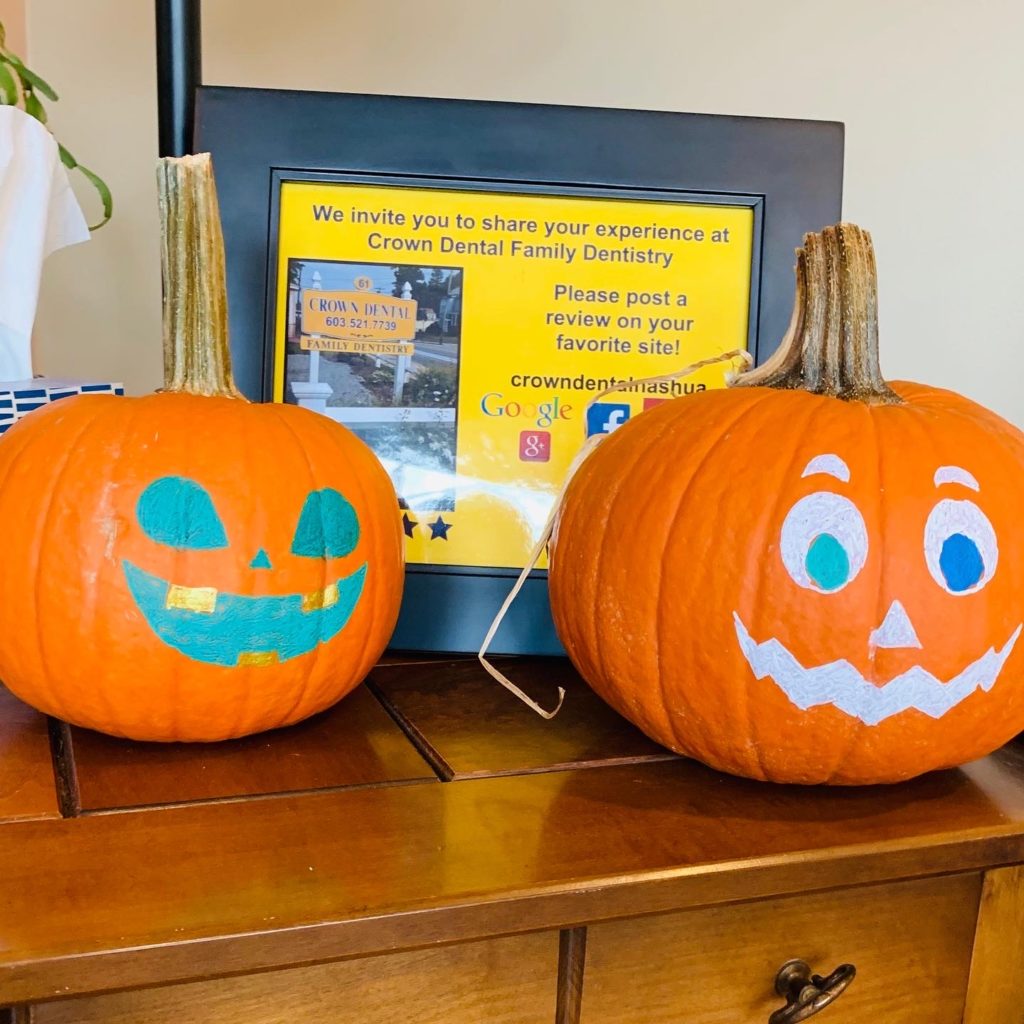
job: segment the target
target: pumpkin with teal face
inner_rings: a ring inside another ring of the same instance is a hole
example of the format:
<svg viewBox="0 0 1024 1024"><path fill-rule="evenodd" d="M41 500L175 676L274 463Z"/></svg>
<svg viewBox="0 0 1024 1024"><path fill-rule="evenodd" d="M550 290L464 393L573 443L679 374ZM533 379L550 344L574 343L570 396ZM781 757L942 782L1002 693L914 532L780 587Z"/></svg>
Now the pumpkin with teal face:
<svg viewBox="0 0 1024 1024"><path fill-rule="evenodd" d="M5 524L4 567L0 577L0 679L17 695L48 714L109 733L144 740L221 740L296 722L334 703L360 682L388 642L397 615L404 573L396 496L385 471L370 450L346 428L314 413L291 406L249 404L230 381L221 289L215 274L204 281L186 278L191 297L175 307L193 320L170 325L167 391L136 399L95 395L63 400L22 420L0 443L0 520ZM205 202L204 231L216 216L207 164L195 159L165 170L186 179L169 198L190 209ZM167 290L171 300L180 290L172 279ZM180 209L166 235L171 244ZM197 289L210 300L194 304Z"/></svg>

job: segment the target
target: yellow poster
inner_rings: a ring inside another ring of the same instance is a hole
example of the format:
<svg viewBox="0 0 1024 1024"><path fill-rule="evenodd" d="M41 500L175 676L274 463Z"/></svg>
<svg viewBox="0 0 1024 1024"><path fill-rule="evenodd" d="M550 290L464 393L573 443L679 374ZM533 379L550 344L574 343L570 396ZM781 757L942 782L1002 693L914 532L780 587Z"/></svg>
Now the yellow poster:
<svg viewBox="0 0 1024 1024"><path fill-rule="evenodd" d="M727 364L705 368L683 381L645 383L589 403L611 384L664 374L709 356L747 346L754 212L746 206L541 194L516 194L357 184L292 182L281 187L274 398L316 410L350 427L375 450L397 486L409 563L514 568L526 563L573 457L588 435L620 428L653 405L685 393L723 385Z"/></svg>

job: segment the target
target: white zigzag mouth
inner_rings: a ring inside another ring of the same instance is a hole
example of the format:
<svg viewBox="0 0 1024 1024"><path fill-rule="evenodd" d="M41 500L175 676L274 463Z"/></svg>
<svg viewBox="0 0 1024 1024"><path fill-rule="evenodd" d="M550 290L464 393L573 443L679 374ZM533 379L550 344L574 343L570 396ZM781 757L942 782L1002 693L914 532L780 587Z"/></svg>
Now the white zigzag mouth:
<svg viewBox="0 0 1024 1024"><path fill-rule="evenodd" d="M800 710L829 704L871 726L912 708L938 720L976 690L991 691L1024 626L1019 625L1001 649L991 648L946 683L922 667L914 666L880 686L869 681L846 659L806 669L779 640L773 638L760 643L753 640L738 614L734 612L735 629L741 650L757 679L770 678Z"/></svg>

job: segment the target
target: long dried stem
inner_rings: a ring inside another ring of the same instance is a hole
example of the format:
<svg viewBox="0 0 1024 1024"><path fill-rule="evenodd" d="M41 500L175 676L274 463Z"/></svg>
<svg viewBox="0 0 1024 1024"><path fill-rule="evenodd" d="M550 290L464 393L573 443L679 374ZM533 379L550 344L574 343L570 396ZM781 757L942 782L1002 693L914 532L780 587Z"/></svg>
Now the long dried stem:
<svg viewBox="0 0 1024 1024"><path fill-rule="evenodd" d="M228 332L224 244L210 154L161 159L157 171L162 234L164 390L211 396L243 397L236 387L232 374Z"/></svg>

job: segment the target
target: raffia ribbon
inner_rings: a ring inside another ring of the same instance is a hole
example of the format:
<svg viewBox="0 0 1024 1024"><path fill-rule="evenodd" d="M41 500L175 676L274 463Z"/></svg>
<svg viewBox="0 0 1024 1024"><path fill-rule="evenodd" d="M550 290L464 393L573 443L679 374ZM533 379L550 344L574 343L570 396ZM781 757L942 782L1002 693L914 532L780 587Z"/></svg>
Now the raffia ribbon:
<svg viewBox="0 0 1024 1024"><path fill-rule="evenodd" d="M580 467L601 442L610 435L602 433L586 437L583 445L572 461L539 537L514 585L501 606L484 639L478 653L478 660L489 675L539 715L549 720L556 716L564 702L565 690L562 686L558 688L558 703L552 711L543 708L488 660L486 654L504 618L547 545L569 486ZM702 368L724 362L739 360L745 370L753 364L753 358L747 350L736 349L725 353L703 359L671 373L620 382L595 395L587 404L587 413L595 403L611 394L644 385L677 380L688 376ZM582 426L585 433L587 418L585 413ZM734 379L735 373L726 379Z"/></svg>

